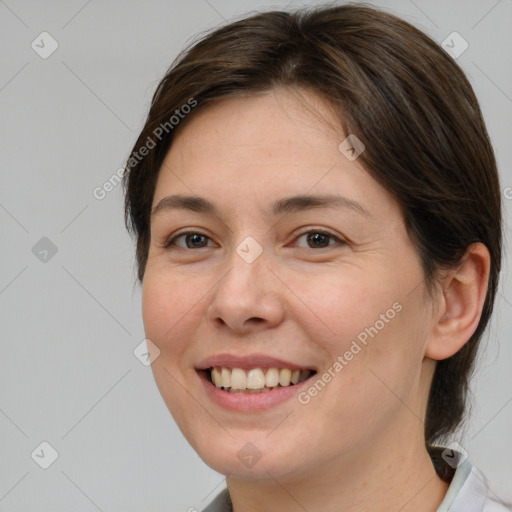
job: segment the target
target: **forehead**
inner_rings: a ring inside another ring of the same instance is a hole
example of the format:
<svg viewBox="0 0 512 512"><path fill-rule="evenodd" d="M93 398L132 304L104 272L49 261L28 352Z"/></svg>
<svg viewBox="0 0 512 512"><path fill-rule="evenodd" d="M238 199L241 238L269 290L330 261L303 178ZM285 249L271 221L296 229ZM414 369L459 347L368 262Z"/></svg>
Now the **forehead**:
<svg viewBox="0 0 512 512"><path fill-rule="evenodd" d="M329 104L309 91L278 89L262 94L224 99L196 112L177 135L160 169L153 206L171 193L202 196L245 206L251 203L273 203L285 196L315 194L338 194L358 203L369 212L377 206L382 210L396 209L394 201L384 188L378 184L357 160L351 161L338 149L346 137Z"/></svg>
<svg viewBox="0 0 512 512"><path fill-rule="evenodd" d="M334 116L332 106L316 93L302 89L280 87L269 91L225 98L192 112L191 121L177 134L172 146L180 146L181 150L196 150L206 146L215 151L215 146L229 147L233 157L241 151L246 155L252 153L263 158L271 150L273 158L283 156L291 149L296 155L301 146L306 155L314 145L324 146L329 141L335 143L344 135L339 122ZM288 159L294 155L288 154Z"/></svg>

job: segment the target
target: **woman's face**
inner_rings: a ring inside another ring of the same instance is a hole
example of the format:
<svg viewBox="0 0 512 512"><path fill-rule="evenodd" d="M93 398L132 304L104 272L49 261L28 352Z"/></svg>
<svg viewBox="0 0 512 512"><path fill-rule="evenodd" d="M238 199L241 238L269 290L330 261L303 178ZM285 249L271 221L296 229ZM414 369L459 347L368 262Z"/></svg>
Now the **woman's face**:
<svg viewBox="0 0 512 512"><path fill-rule="evenodd" d="M346 139L326 103L310 92L301 91L310 108L306 108L289 89L277 89L263 95L224 100L196 114L177 136L160 170L154 197L149 255L143 283L143 317L146 335L161 351L152 366L157 385L178 426L199 455L218 472L241 478L279 478L281 482L366 463L381 454L384 460L400 460L400 447L423 445L423 415L435 362L423 357L434 323L426 297L420 259L408 236L396 201L360 166L360 160L341 143ZM243 389L233 393L210 382L211 367L218 367L217 383ZM165 199L175 195L201 197L197 200ZM317 373L293 385L289 381L307 377L313 371Z"/></svg>

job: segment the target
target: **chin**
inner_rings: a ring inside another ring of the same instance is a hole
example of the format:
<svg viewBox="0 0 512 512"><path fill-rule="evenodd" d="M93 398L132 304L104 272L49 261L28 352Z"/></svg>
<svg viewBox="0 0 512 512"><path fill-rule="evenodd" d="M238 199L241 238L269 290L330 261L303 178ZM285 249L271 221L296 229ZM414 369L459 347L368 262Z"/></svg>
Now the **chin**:
<svg viewBox="0 0 512 512"><path fill-rule="evenodd" d="M282 442L272 443L267 440L266 444L263 439L257 440L253 443L246 440L249 436L245 435L243 440L239 440L235 437L231 438L223 444L219 444L214 447L208 442L191 443L194 449L205 463L214 470L230 478L253 481L257 480L263 483L275 484L275 480L284 481L291 479L300 478L305 462L296 457L297 453L297 446L292 450L285 450ZM291 460L294 460L294 465L290 465Z"/></svg>

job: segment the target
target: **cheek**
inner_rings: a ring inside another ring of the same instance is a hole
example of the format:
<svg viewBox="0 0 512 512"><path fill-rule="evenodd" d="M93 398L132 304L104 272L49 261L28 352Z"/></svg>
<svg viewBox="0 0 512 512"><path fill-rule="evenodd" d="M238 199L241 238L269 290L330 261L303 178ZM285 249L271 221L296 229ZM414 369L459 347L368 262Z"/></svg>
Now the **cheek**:
<svg viewBox="0 0 512 512"><path fill-rule="evenodd" d="M147 337L157 345L163 355L170 352L177 353L181 351L184 343L179 341L186 339L187 326L191 325L199 308L195 308L200 300L201 294L195 293L194 288L186 284L183 279L169 273L155 272L148 268L144 278L142 293L142 313L145 332Z"/></svg>
<svg viewBox="0 0 512 512"><path fill-rule="evenodd" d="M363 348L364 342L389 330L391 325L397 323L397 318L402 314L398 310L402 309L400 298L396 291L396 285L389 280L385 282L369 269L350 268L336 269L323 275L317 275L305 282L296 283L297 294L309 308L304 315L296 316L308 324L303 327L309 332L311 340L321 342L329 353L339 355L350 349L351 341L358 341Z"/></svg>
<svg viewBox="0 0 512 512"><path fill-rule="evenodd" d="M160 350L160 354L151 366L155 381L168 408L180 429L186 431L186 423L189 416L190 399L184 389L185 384L182 369L185 364L188 344L195 321L193 304L197 302L197 297L179 276L170 272L164 272L158 271L154 268L147 268L144 278L142 292L142 311L145 334Z"/></svg>
<svg viewBox="0 0 512 512"><path fill-rule="evenodd" d="M300 316L303 328L308 334L308 338L322 349L326 355L325 363L328 367L338 363L332 370L336 375L334 387L338 390L335 396L325 394L325 399L349 403L357 410L356 402L362 407L383 405L382 401L394 395L379 381L379 377L393 390L400 395L406 394L409 387L418 377L423 357L423 347L427 324L424 306L419 293L405 294L400 290L407 288L399 282L399 275L374 271L359 272L355 268L350 272L331 272L328 277L316 276L308 282L316 284L314 288L297 284L297 294L311 308L307 315Z"/></svg>

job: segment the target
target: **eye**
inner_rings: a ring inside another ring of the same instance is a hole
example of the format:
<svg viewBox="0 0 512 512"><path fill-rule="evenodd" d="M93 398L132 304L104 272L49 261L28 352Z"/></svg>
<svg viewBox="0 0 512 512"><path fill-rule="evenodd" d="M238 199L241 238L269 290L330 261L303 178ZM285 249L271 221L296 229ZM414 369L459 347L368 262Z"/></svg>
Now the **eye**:
<svg viewBox="0 0 512 512"><path fill-rule="evenodd" d="M198 232L191 231L185 232L172 237L165 243L164 248L169 248L176 247L180 249L195 249L207 247L209 237ZM345 245L346 242L333 234L326 231L318 230L311 230L301 234L296 238L299 240L304 237L306 237L307 248L323 248L330 247L334 245ZM181 239L185 240L184 245L177 242ZM331 241L334 243L329 243Z"/></svg>
<svg viewBox="0 0 512 512"><path fill-rule="evenodd" d="M165 243L164 248L169 248L175 246L181 249L202 248L207 246L205 241L210 239L207 236L197 232L189 231L190 232L185 232L172 237ZM185 236L185 246L177 244L177 241Z"/></svg>
<svg viewBox="0 0 512 512"><path fill-rule="evenodd" d="M297 240L301 239L302 237L306 236L306 242L310 248L322 248L329 247L333 245L344 245L347 243L331 233L325 231L319 230L310 230L298 236ZM333 240L335 242L330 245L329 239Z"/></svg>

